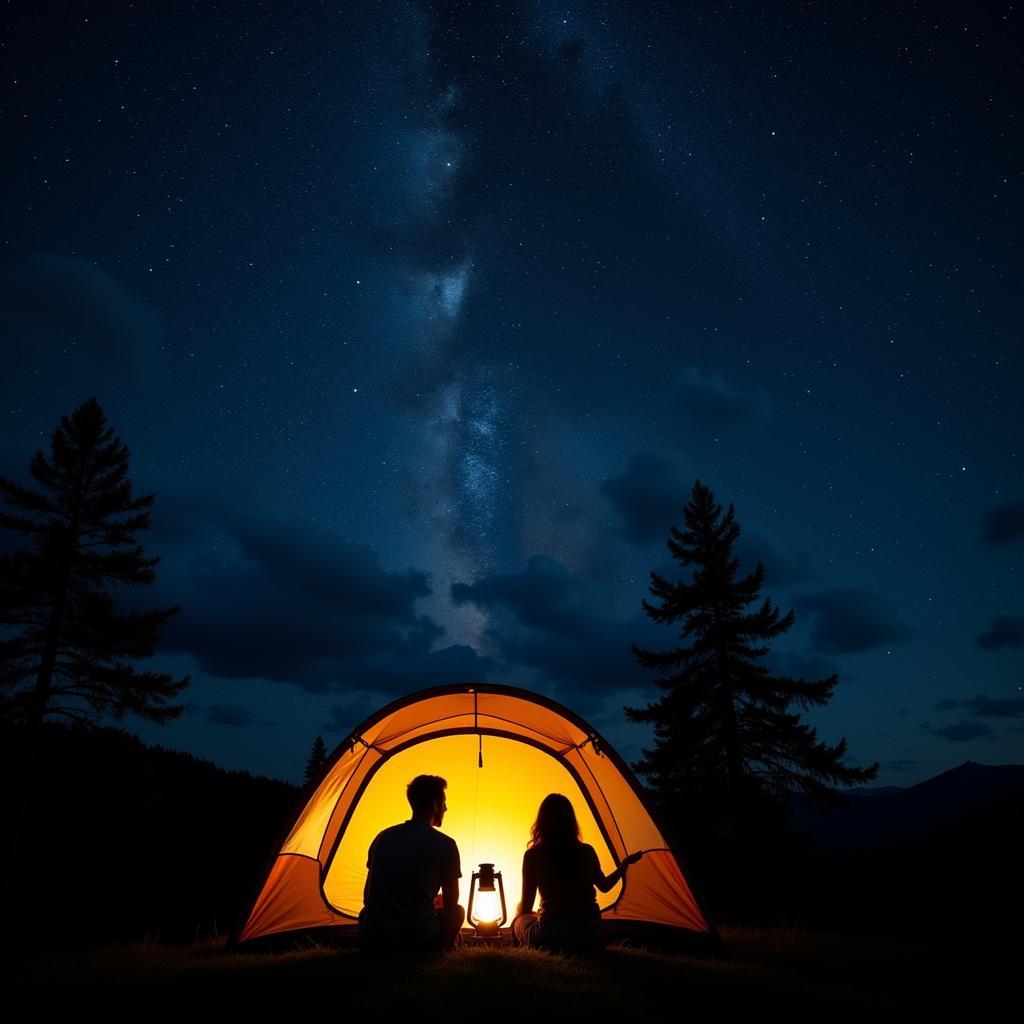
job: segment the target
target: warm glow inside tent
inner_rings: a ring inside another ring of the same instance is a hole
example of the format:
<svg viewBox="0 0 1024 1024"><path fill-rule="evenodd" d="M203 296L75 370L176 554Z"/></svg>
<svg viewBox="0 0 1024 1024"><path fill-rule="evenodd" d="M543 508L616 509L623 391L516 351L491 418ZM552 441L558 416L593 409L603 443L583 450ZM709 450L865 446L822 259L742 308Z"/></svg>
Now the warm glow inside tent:
<svg viewBox="0 0 1024 1024"><path fill-rule="evenodd" d="M568 710L537 694L505 687L444 687L413 695L388 706L364 723L334 752L320 782L294 820L237 935L238 942L294 931L354 924L361 908L368 847L378 831L410 817L404 789L416 774L437 774L446 778L448 812L441 829L458 843L462 863L461 902L466 905L472 870L489 861L503 874L510 919L520 898L522 858L541 799L556 791L573 801L584 841L594 846L604 871L609 874L624 855L641 849L646 855L629 869L625 882L598 897L604 920L665 925L705 934L711 928L665 839L650 816L633 775L594 730Z"/></svg>

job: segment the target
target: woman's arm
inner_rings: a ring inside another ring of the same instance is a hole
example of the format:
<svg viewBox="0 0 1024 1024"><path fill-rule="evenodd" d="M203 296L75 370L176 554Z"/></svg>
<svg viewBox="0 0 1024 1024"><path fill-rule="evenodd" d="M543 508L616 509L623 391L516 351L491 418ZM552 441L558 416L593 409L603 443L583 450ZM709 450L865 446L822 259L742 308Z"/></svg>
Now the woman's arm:
<svg viewBox="0 0 1024 1024"><path fill-rule="evenodd" d="M537 883L530 858L524 855L522 873L523 877L521 901L517 910L517 914L532 913L537 891Z"/></svg>
<svg viewBox="0 0 1024 1024"><path fill-rule="evenodd" d="M626 870L629 866L639 860L643 855L642 851L632 853L623 859L615 870L606 876L601 871L596 853L593 851L594 883L599 890L604 893L610 891L617 882L625 876Z"/></svg>

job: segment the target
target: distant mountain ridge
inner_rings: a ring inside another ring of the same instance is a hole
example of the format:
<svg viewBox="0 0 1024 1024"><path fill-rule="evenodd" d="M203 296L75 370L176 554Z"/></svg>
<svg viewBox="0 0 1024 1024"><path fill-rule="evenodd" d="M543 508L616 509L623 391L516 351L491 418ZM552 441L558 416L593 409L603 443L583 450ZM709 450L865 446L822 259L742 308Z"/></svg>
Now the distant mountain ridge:
<svg viewBox="0 0 1024 1024"><path fill-rule="evenodd" d="M844 806L827 812L805 802L794 803L791 822L801 831L811 834L822 852L858 849L874 853L884 852L900 859L911 855L932 861L948 859L990 861L994 858L1001 862L1024 855L1024 765L985 765L970 761L908 788L886 787L875 790L846 792Z"/></svg>

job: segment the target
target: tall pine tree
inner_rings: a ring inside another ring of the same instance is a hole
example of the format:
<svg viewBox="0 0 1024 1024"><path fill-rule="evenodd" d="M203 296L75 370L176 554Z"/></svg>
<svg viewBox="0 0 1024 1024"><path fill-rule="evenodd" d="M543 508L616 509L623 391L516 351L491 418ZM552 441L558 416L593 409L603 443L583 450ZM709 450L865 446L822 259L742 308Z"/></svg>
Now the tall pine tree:
<svg viewBox="0 0 1024 1024"><path fill-rule="evenodd" d="M146 558L134 534L149 527L149 512L155 495L133 497L128 472L128 451L108 426L98 402L93 397L62 421L51 439L51 459L37 450L29 470L43 491L29 489L0 476L0 495L15 512L0 512L0 526L25 535L32 547L0 560L0 622L6 627L0 645L0 684L6 692L7 710L34 728L47 714L95 724L106 714L119 719L127 712L159 723L177 717L183 709L170 703L188 683L188 677L175 681L170 675L137 671L129 662L153 655L161 626L180 611L178 607L118 613L110 587L151 585L159 558Z"/></svg>
<svg viewBox="0 0 1024 1024"><path fill-rule="evenodd" d="M160 628L179 611L178 607L120 613L110 588L152 584L159 558L146 558L134 534L148 527L153 495L134 497L128 474L128 450L114 434L94 397L62 420L52 436L50 459L37 450L29 470L41 489L30 489L0 476L0 495L12 511L0 511L0 526L23 536L30 546L0 559L0 691L3 712L27 726L23 794L16 816L6 878L10 878L30 801L38 752L39 725L49 716L95 725L108 715L119 720L127 713L160 723L176 718L183 709L172 701L189 684L189 677L176 680L169 674L137 671L131 661L153 656Z"/></svg>
<svg viewBox="0 0 1024 1024"><path fill-rule="evenodd" d="M762 662L772 640L792 628L795 618L792 610L785 615L767 598L756 608L765 576L762 564L742 578L732 548L740 532L731 504L724 516L710 489L697 480L684 511L685 532L671 526L668 550L682 567L693 570L691 580L673 582L652 571L650 590L655 602L642 601L645 612L655 623L680 627L680 645L662 652L632 647L640 665L657 673L662 696L644 708L626 708L630 721L653 724L656 743L635 767L646 777L665 807L728 832L745 832L787 793L802 793L824 802L835 795L837 787L862 783L876 777L878 765L861 768L845 766L846 740L830 745L817 739L816 730L800 720L800 711L829 702L838 676L812 682L772 675Z"/></svg>

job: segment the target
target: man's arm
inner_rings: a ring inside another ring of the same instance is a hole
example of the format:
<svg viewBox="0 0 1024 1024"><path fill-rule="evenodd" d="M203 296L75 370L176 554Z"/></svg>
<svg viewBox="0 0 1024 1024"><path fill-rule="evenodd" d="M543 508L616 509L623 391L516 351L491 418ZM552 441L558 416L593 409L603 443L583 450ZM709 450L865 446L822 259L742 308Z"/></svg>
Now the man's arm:
<svg viewBox="0 0 1024 1024"><path fill-rule="evenodd" d="M442 878L442 904L445 915L453 921L457 920L460 914L459 903L459 879L461 875L460 860L457 845L453 851L453 856Z"/></svg>
<svg viewBox="0 0 1024 1024"><path fill-rule="evenodd" d="M370 885L370 880L372 873L372 867L374 848L376 841L376 837L371 843L367 857L367 868L368 870L366 880L364 884L363 902L365 907L368 898Z"/></svg>
<svg viewBox="0 0 1024 1024"><path fill-rule="evenodd" d="M443 908L447 916L454 917L457 911L459 898L459 885L458 878L447 878L442 885L442 894Z"/></svg>

